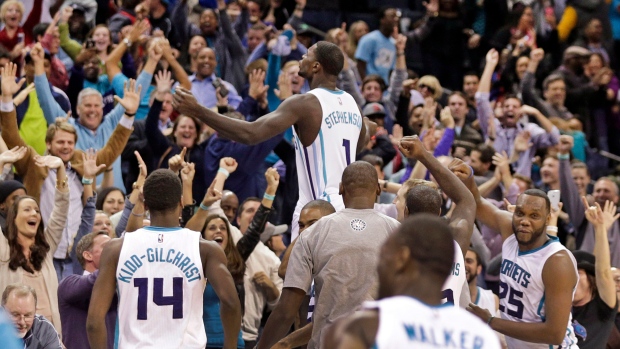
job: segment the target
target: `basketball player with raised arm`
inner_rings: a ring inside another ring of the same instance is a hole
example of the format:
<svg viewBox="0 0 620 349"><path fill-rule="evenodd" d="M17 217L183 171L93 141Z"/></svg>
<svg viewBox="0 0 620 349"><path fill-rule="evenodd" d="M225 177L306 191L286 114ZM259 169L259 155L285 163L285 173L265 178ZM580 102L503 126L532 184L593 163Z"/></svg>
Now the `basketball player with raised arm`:
<svg viewBox="0 0 620 349"><path fill-rule="evenodd" d="M344 56L339 47L331 43L321 41L308 49L307 53L300 62L300 69L298 74L307 80L312 90L307 93L294 95L284 100L277 109L253 122L232 119L212 111L200 105L190 91L180 88L176 89L173 105L180 113L197 117L227 139L246 144L256 144L276 136L293 126L299 187L299 199L294 212L292 224L292 239L297 238L299 213L304 205L312 200L321 199L329 201L337 211L344 209L344 204L339 193L339 185L344 169L355 160L357 154L367 143L372 130L368 129L366 125L375 125L364 118L361 111L352 96L336 87L337 76L343 68Z"/></svg>
<svg viewBox="0 0 620 349"><path fill-rule="evenodd" d="M169 170L160 169L153 172L144 182L144 205L150 212L151 226L142 228L119 239L114 239L107 243L102 254L99 274L93 290L87 321L87 330L91 349L107 349L107 335L104 319L116 291L119 297L118 308L119 348L205 348L207 340L202 317L203 294L207 279L213 287L221 303L221 317L224 330L224 348L230 349L237 348L237 338L241 323L241 308L232 277L227 268L227 262L224 252L216 243L200 239L200 233L179 227L179 218L182 207L182 185L177 175Z"/></svg>
<svg viewBox="0 0 620 349"><path fill-rule="evenodd" d="M442 291L444 302L451 303L464 309L471 300L469 295L466 277L464 256L469 247L475 221L476 208L474 199L466 186L451 171L459 171L464 173L468 176L472 174L471 168L462 161L458 159L453 160L449 169L442 165L431 153L426 150L418 136L408 136L401 139L399 147L404 156L420 161L434 178L443 192L452 200L455 207L448 221L452 232L454 248L454 257L452 267L452 271L447 279ZM406 203L404 217L419 213L427 213L440 216L441 212L442 199L441 195L437 190L426 185L420 184L408 190L405 196Z"/></svg>
<svg viewBox="0 0 620 349"><path fill-rule="evenodd" d="M455 245L452 242L451 230L446 221L435 214L417 214L407 218L396 232L392 234L382 246L378 264L379 286L379 300L364 303L363 309L348 317L338 319L328 330L322 348L339 349L365 349L372 348L391 349L414 348L424 349L437 348L463 348L500 349L499 340L493 331L481 321L466 311L457 307L442 306L442 286L451 272Z"/></svg>
<svg viewBox="0 0 620 349"><path fill-rule="evenodd" d="M481 197L472 177L468 178L463 173L455 172L471 191L476 202L476 218L493 230L500 232L503 240L502 253L502 263L500 271L500 305L501 319L495 317L487 310L470 303L469 310L491 326L495 331L504 334L508 348L563 348L575 349L577 341L571 323L571 306L578 279L576 262L572 254L556 238L546 234L546 227L551 217L550 200L544 192L536 189L527 190L518 197L514 214L501 210Z"/></svg>

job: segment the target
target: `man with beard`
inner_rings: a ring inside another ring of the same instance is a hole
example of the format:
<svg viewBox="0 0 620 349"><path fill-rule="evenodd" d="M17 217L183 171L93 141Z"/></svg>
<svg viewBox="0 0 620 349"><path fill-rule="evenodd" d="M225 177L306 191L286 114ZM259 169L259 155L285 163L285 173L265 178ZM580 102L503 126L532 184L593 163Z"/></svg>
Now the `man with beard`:
<svg viewBox="0 0 620 349"><path fill-rule="evenodd" d="M219 135L228 139L246 144L258 144L293 127L300 192L292 223L292 239L297 238L299 213L305 204L316 199L322 199L330 201L338 211L344 209L344 203L339 193L339 186L343 171L368 142L369 131L360 109L351 95L336 88L337 76L342 69L344 62L344 55L337 45L322 41L311 47L300 62L299 75L307 79L312 90L305 94L294 95L284 100L276 110L252 122L236 120L214 112L200 104L191 92L178 87L174 96L174 107L183 114L195 116L217 131ZM211 56L210 62L215 60L208 48L200 52Z"/></svg>
<svg viewBox="0 0 620 349"><path fill-rule="evenodd" d="M584 213L586 209L582 203L580 192L571 175L570 168L570 154L573 144L573 139L569 136L563 136L560 143L557 156L559 160L560 175L559 180L564 208L576 230L576 248L582 250L592 253L594 252L594 227L586 218ZM595 183L592 195L595 202L604 207L605 202L608 200L618 205L619 191L618 185L612 180L606 177L602 177ZM617 220L612 225L608 231L609 247L612 266L620 266L620 224Z"/></svg>
<svg viewBox="0 0 620 349"><path fill-rule="evenodd" d="M547 348L551 345L563 348L576 348L576 340L571 322L571 310L574 290L579 279L575 260L571 253L554 237L545 234L546 228L551 218L550 200L545 193L537 189L527 190L518 197L514 214L499 209L481 196L472 177L456 172L455 174L463 181L472 193L476 202L476 219L501 234L503 241L502 254L503 258L500 273L500 289L499 293L501 318L496 318L489 311L471 303L468 309L488 324L496 331L505 335L508 348Z"/></svg>
<svg viewBox="0 0 620 349"><path fill-rule="evenodd" d="M382 246L377 270L379 275L379 301L364 303L363 310L351 316L338 320L328 331L324 344L325 348L349 349L356 348L453 348L458 347L496 349L500 348L499 342L491 330L475 317L463 310L456 307L441 307L441 287L451 270L453 248L451 242L451 230L443 219L429 214L419 214L407 219L403 224Z"/></svg>
<svg viewBox="0 0 620 349"><path fill-rule="evenodd" d="M474 249L473 247L470 247L465 256L465 267L467 282L468 284L472 302L473 303L483 309L488 310L491 314L495 314L499 308L499 298L490 290L483 289L477 286L477 281L478 277L482 272L483 265L482 260L479 255Z"/></svg>
<svg viewBox="0 0 620 349"><path fill-rule="evenodd" d="M489 101L492 75L499 61L499 53L493 49L486 54L486 63L476 95L478 118L484 137L494 142L494 146L497 152L505 152L510 156L514 153L514 141L521 132L529 132L529 142L532 146L520 153L517 161L513 166L516 173L529 177L531 175L532 159L537 151L557 144L560 136L559 131L539 110L523 104L521 100L515 95L510 95L506 97L502 105L503 115L497 119L491 119L493 110ZM520 119L527 115L535 117L540 126ZM495 135L489 134L490 120L495 123Z"/></svg>

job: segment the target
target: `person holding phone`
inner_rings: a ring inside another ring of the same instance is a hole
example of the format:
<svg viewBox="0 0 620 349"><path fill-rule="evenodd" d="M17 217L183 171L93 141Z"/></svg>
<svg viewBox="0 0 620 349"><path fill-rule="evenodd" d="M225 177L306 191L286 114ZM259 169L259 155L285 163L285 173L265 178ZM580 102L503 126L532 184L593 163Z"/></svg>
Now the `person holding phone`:
<svg viewBox="0 0 620 349"><path fill-rule="evenodd" d="M216 107L221 99L227 98L227 105L236 109L242 100L234 86L230 83L216 76L216 68L218 64L216 57L216 53L211 47L204 47L198 53L196 60L196 72L188 78L192 82L191 91L197 99L198 103L203 106L210 109ZM220 106L223 102L222 100L219 104Z"/></svg>

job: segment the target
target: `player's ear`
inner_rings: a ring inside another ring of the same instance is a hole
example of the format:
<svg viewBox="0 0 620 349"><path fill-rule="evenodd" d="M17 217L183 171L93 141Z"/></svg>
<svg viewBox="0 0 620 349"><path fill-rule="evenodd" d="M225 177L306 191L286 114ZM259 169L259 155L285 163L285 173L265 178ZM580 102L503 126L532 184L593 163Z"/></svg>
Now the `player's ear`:
<svg viewBox="0 0 620 349"><path fill-rule="evenodd" d="M409 261L411 256L411 252L409 248L405 246L400 246L397 251L394 266L394 270L398 272L404 270L406 267Z"/></svg>
<svg viewBox="0 0 620 349"><path fill-rule="evenodd" d="M409 211L407 206L405 206L404 211L404 216L405 218L409 216Z"/></svg>
<svg viewBox="0 0 620 349"><path fill-rule="evenodd" d="M382 191L380 184L377 181L377 188L376 195L379 196L381 195Z"/></svg>

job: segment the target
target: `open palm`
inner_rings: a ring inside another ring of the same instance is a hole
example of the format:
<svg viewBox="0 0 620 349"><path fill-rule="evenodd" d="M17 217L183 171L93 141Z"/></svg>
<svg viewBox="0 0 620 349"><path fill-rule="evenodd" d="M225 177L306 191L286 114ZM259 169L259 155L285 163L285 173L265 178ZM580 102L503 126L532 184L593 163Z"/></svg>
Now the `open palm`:
<svg viewBox="0 0 620 349"><path fill-rule="evenodd" d="M56 169L64 165L62 160L58 157L56 157L51 155L48 155L44 156L37 156L34 158L35 162L36 165L42 167L46 167L50 169Z"/></svg>
<svg viewBox="0 0 620 349"><path fill-rule="evenodd" d="M16 82L15 78L18 70L18 66L11 62L8 62L4 67L0 69L1 79L1 88L3 96L12 98L15 93L17 93L26 80L27 79L23 78Z"/></svg>
<svg viewBox="0 0 620 349"><path fill-rule="evenodd" d="M135 114L139 106L140 100L140 94L142 89L141 85L136 88L136 80L130 79L124 84L124 97L122 98L114 96L115 101L121 104L125 109L127 113L131 114Z"/></svg>
<svg viewBox="0 0 620 349"><path fill-rule="evenodd" d="M88 178L91 179L96 176L99 171L103 170L106 166L105 164L97 165L97 153L93 149L89 149L89 150L83 153L83 159L84 175L83 173L84 178Z"/></svg>

